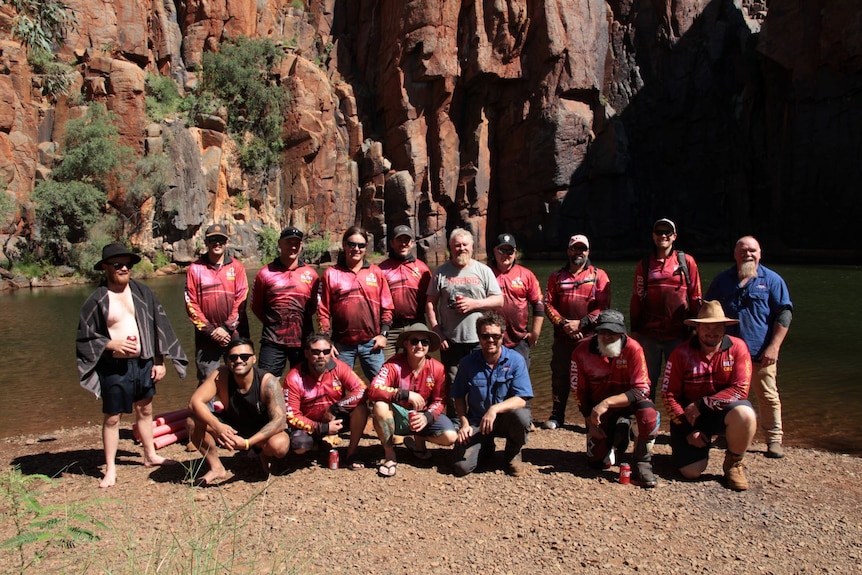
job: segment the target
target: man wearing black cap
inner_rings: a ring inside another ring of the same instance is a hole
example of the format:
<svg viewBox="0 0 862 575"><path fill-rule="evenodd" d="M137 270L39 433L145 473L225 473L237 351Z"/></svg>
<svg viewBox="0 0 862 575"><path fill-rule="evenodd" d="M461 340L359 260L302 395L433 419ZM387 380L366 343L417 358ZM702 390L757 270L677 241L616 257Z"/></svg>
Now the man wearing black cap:
<svg viewBox="0 0 862 575"><path fill-rule="evenodd" d="M165 376L164 358L170 358L179 376L184 378L188 360L157 297L146 285L131 279L131 268L142 259L118 242L103 247L101 260L93 267L106 273L106 281L95 290L81 308L76 340L78 373L82 387L102 398L104 416L102 430L106 467L100 488L113 487L117 478L115 460L119 442L119 426L121 414L134 411L144 450L144 466L149 467L173 462L156 454L152 433L152 404L156 383Z"/></svg>
<svg viewBox="0 0 862 575"><path fill-rule="evenodd" d="M206 252L187 269L185 288L186 311L195 328L195 356L198 384L202 382L214 371L219 368L228 343L234 338L250 336L246 308L248 285L245 269L242 263L227 255L228 231L224 225L214 224L205 229Z"/></svg>
<svg viewBox="0 0 862 575"><path fill-rule="evenodd" d="M397 352L396 343L406 326L423 321L425 313L426 293L431 277L431 272L427 265L413 256L414 236L411 227L404 225L394 227L390 241L389 258L382 262L379 267L383 272L390 289L394 305L393 320L384 350L384 358L388 359Z"/></svg>
<svg viewBox="0 0 862 575"><path fill-rule="evenodd" d="M607 469L622 458L628 446L631 416L637 421L637 440L634 451L633 479L644 488L656 487L657 481L651 465L652 447L659 428L660 418L653 402L649 397L649 382L643 350L634 339L627 337L623 313L610 309L600 312L594 329L596 334L582 341L571 355L570 386L576 394L579 408L585 419L587 430L587 461L595 469Z"/></svg>
<svg viewBox="0 0 862 575"><path fill-rule="evenodd" d="M525 358L528 368L530 364L530 349L537 344L544 318L544 301L540 283L533 272L516 263L517 249L515 237L507 232L498 236L493 251L493 271L504 296L504 306L499 312L505 318L507 327L503 342L505 346L518 352ZM529 310L530 305L533 309L531 321Z"/></svg>
<svg viewBox="0 0 862 575"><path fill-rule="evenodd" d="M304 233L292 225L281 232L278 244L280 256L257 273L253 284L251 304L252 311L263 323L258 367L280 378L287 361L292 368L303 361L303 341L313 330L312 317L317 308L319 277L315 269L300 260Z"/></svg>
<svg viewBox="0 0 862 575"><path fill-rule="evenodd" d="M677 346L688 338L689 330L684 323L684 319L696 316L702 299L701 282L696 262L691 256L673 248L678 234L674 222L663 217L654 223L652 234L654 250L637 265L634 278L634 285L630 305L632 335L642 346L646 359L651 385L650 397L654 400L659 383L663 363Z"/></svg>

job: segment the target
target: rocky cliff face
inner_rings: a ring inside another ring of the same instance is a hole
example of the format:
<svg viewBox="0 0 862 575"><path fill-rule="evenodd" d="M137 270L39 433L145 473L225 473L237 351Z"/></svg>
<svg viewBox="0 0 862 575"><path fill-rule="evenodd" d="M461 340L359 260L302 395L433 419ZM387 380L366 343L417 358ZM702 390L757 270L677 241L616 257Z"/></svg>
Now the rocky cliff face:
<svg viewBox="0 0 862 575"><path fill-rule="evenodd" d="M193 259L204 227L215 220L231 226L240 255L253 258L259 229L294 224L316 237L335 241L354 222L367 227L381 244L388 228L406 222L418 230L420 250L433 265L445 257L445 233L458 225L472 229L478 238L477 252L485 251L485 239L505 230L515 234L526 251L539 255L557 252L573 232L591 235L596 256L640 252L648 242L649 222L664 215L677 220L687 250L726 254L737 235L754 232L773 251L815 248L862 249L862 241L847 223L862 215L855 185L862 145L862 6L852 0L772 0L767 7L761 0L509 0L504 2L392 0L258 0L190 0L182 3L136 0L119 3L67 0L78 20L59 56L76 67L70 95L49 100L41 96L22 47L6 31L14 14L2 7L0 46L0 175L17 207L0 232L7 255L23 242L38 246L39 235L30 195L37 180L50 177L67 121L83 114L82 102L101 101L117 115L121 139L139 155L168 154L175 172L167 193L142 205L142 226L128 233L145 254L164 249L178 263ZM286 145L278 168L254 176L240 170L235 143L217 116L190 126L178 119L154 125L145 114L144 81L148 72L171 76L184 91L195 88L204 52L241 35L279 40L287 53L275 75L291 94L281 133ZM108 195L112 206L123 205L123 182Z"/></svg>

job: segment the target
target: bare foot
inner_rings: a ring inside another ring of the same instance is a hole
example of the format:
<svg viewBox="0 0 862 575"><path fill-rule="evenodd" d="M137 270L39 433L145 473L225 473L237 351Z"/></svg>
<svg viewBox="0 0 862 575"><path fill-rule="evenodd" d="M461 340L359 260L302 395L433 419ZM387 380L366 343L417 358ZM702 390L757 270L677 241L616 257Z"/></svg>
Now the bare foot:
<svg viewBox="0 0 862 575"><path fill-rule="evenodd" d="M228 474L224 468L219 469L221 470L210 470L203 476L194 481L194 485L198 487L206 487L214 484L226 479Z"/></svg>
<svg viewBox="0 0 862 575"><path fill-rule="evenodd" d="M174 465L177 464L177 461L170 459L157 455L151 456L147 456L145 453L143 464L145 467L162 466Z"/></svg>
<svg viewBox="0 0 862 575"><path fill-rule="evenodd" d="M116 471L106 472L103 479L99 484L99 488L108 488L114 486L116 483Z"/></svg>
<svg viewBox="0 0 862 575"><path fill-rule="evenodd" d="M270 458L262 453L259 456L259 458L262 470L266 476L271 475L272 463Z"/></svg>

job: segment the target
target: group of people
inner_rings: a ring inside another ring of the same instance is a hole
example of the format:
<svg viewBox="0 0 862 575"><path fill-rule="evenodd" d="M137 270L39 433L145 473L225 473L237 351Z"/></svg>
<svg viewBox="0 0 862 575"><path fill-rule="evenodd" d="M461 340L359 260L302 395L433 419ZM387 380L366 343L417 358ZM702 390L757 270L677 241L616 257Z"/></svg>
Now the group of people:
<svg viewBox="0 0 862 575"><path fill-rule="evenodd" d="M344 232L339 260L321 273L301 260L304 233L292 226L281 231L278 257L257 272L251 290L251 308L262 324L259 356L250 337L245 305L250 291L242 263L228 255L229 236L226 227L216 223L205 230L206 252L188 268L185 293L187 313L195 328L195 357L198 385L190 400L190 444L201 451L209 468L197 481L202 485L216 483L226 475L217 446L231 450L255 450L265 471L291 452L327 455L350 430L342 466L364 468L356 452L369 416L384 450L376 472L385 478L397 474L396 442L401 441L419 459L431 458L427 443L452 447L454 475L464 476L495 456L495 436L505 438L504 469L516 477L526 471L520 454L532 427L530 351L539 339L545 316L555 326L551 365L554 408L544 427L553 430L564 425L568 395L574 391L587 428L587 459L593 467L608 468L623 455L634 435L634 479L646 488L657 485L650 454L661 421L654 402L664 356L667 363L661 387L669 413L674 462L685 477L697 477L706 467L709 446L715 435L727 436L725 472L730 488L747 488L741 459L753 440L757 419L747 397L754 367L762 393L760 422L768 427L769 456L781 457L781 422L774 366L790 321L792 305L781 277L760 265L760 249L754 237L740 238L735 251L737 266L716 277L704 303L695 259L673 248L677 227L666 218L653 225L654 251L638 265L631 305L632 336L627 336L623 314L610 308L610 279L590 262L590 240L582 234L570 237L566 265L551 275L544 293L534 273L517 263L517 242L509 232L496 237L487 265L474 259L472 232L457 227L449 236L449 260L433 271L414 255L415 237L410 226L395 226L389 240L389 257L378 266L367 260L370 235L358 226ZM182 377L188 362L158 300L146 286L130 278L131 267L141 259L121 244L108 244L95 268L106 273L106 281L83 305L78 332L78 362L82 385L103 398L103 439L107 466L101 487L113 486L120 414L135 412L139 430L151 430L153 394L169 357ZM141 432L145 466L169 463L154 451L152 433ZM358 359L365 381L353 372ZM219 400L225 409L214 411L213 400Z"/></svg>

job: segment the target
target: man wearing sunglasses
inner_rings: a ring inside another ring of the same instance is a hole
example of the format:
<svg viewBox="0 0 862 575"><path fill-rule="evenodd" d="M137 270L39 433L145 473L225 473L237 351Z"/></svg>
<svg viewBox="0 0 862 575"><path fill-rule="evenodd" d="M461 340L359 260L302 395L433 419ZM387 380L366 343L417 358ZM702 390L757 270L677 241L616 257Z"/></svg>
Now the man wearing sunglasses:
<svg viewBox="0 0 862 575"><path fill-rule="evenodd" d="M295 453L302 454L312 450L316 445L323 450L335 446L340 442L339 435L345 428L349 428L350 439L343 465L350 469L361 469L365 465L356 458L356 451L368 418L368 409L365 399L366 385L347 364L335 358L333 342L327 334L313 333L306 340L304 350L305 360L288 373L282 385L292 448Z"/></svg>
<svg viewBox="0 0 862 575"><path fill-rule="evenodd" d="M660 382L662 367L673 350L690 336L689 328L684 324L684 319L696 316L702 300L701 282L696 262L692 256L673 248L678 235L675 222L663 217L654 223L652 234L654 250L637 265L630 305L632 335L642 346L646 359L651 385L650 398L654 401Z"/></svg>
<svg viewBox="0 0 862 575"><path fill-rule="evenodd" d="M227 228L220 224L214 224L205 229L206 252L187 269L185 291L186 311L195 328L195 356L198 384L202 383L212 372L219 368L228 343L237 337L249 337L248 319L246 313L246 302L248 291L248 282L243 264L227 254L228 239Z"/></svg>
<svg viewBox="0 0 862 575"><path fill-rule="evenodd" d="M539 338L544 318L544 301L540 283L532 271L516 263L517 252L516 241L512 234L505 233L498 236L492 257L494 274L503 293L504 305L500 312L506 321L507 327L504 336L504 345L518 352L525 358L528 368L530 364L530 349L535 346ZM529 312L532 306L532 318Z"/></svg>
<svg viewBox="0 0 862 575"><path fill-rule="evenodd" d="M115 460L119 442L119 426L121 414L134 412L144 449L144 466L149 467L173 462L156 453L152 435L152 404L156 384L166 373L164 359L170 357L179 376L184 378L188 360L157 297L146 285L131 279L131 268L142 259L118 242L103 247L101 260L95 264L94 270L105 272L106 279L85 302L81 309L76 340L78 373L82 387L102 398L104 416L102 430L106 467L100 488L113 487L117 478Z"/></svg>
<svg viewBox="0 0 862 575"><path fill-rule="evenodd" d="M369 400L373 403L372 414L373 423L384 450L384 459L378 469L378 474L384 477L395 476L397 463L394 439L397 430L409 429L404 445L420 460L431 459L431 453L426 447L426 441L443 446L451 446L457 437L453 422L444 414L447 398L445 370L442 364L427 354L438 350L440 346L440 337L420 322L406 327L397 340L397 347L402 350L387 361L372 382L368 394Z"/></svg>
<svg viewBox="0 0 862 575"><path fill-rule="evenodd" d="M502 345L503 334L506 328L505 320L497 312L485 312L476 322L476 329L480 342L480 349L461 359L451 392L460 426L453 456L454 460L453 471L456 476L464 476L474 471L481 460L492 460L495 449L494 437L506 438L504 453L507 474L518 477L527 472L521 458L521 450L527 441L527 434L531 425L531 415L527 403L533 396L532 387L525 361L521 355Z"/></svg>
<svg viewBox="0 0 862 575"><path fill-rule="evenodd" d="M192 439L209 466L207 473L194 481L197 486L207 486L225 479L227 472L220 460L216 444L230 451L248 451L252 449L258 453L262 468L266 475L270 473L273 460L285 457L291 444L285 430L285 412L282 392L277 377L257 367L253 344L249 338L236 338L228 344L225 357L226 364L210 374L192 395L189 404L195 423ZM226 408L217 415L210 411L208 403L218 398Z"/></svg>

